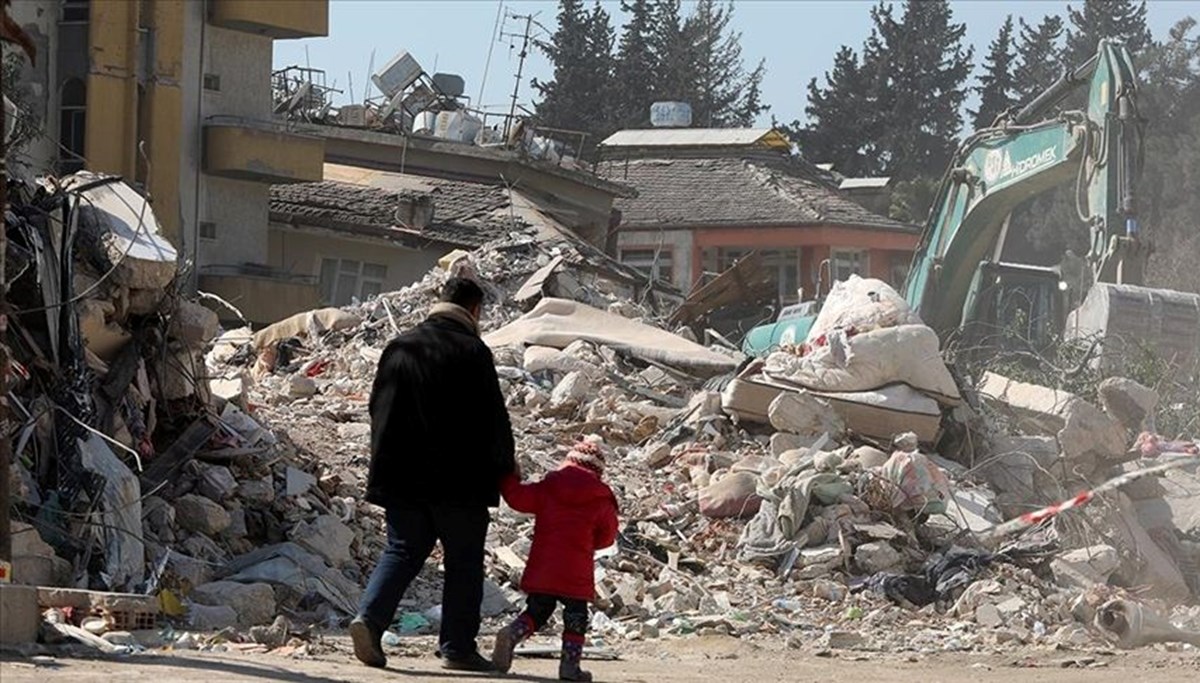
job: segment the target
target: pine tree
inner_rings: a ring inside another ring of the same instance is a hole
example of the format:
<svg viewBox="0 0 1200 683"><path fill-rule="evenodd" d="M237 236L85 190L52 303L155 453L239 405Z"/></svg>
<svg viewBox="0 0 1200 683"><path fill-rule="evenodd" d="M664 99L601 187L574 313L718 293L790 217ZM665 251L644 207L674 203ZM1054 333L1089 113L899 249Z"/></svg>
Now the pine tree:
<svg viewBox="0 0 1200 683"><path fill-rule="evenodd" d="M744 97L750 83L744 71L740 45L741 33L728 30L732 15L732 4L725 7L718 6L716 0L699 0L694 11L683 24L683 34L690 49L693 73L691 103L694 124L701 127L723 127L733 125L748 125L760 111L747 112L738 110L745 104Z"/></svg>
<svg viewBox="0 0 1200 683"><path fill-rule="evenodd" d="M824 74L825 85L821 87L815 77L808 83L808 103L805 109L809 123L803 127L799 121L792 122L790 130L803 156L814 163L831 163L838 172L847 175L865 175L871 171L862 150L869 134L866 125L867 81L861 71L857 54L848 46L842 46L836 56L832 71Z"/></svg>
<svg viewBox="0 0 1200 683"><path fill-rule="evenodd" d="M1146 21L1146 4L1144 0L1084 0L1082 8L1077 10L1069 5L1068 14L1073 28L1067 31L1066 48L1067 65L1078 66L1095 53L1099 40L1105 38L1120 40L1135 55L1153 43Z"/></svg>
<svg viewBox="0 0 1200 683"><path fill-rule="evenodd" d="M557 30L550 40L539 42L538 46L554 65L554 78L547 82L533 81L533 86L542 97L536 106L537 117L543 123L552 127L582 131L590 134L591 143L606 132L611 132L611 119L606 94L612 86L613 60L611 53L613 36L609 17L598 2L590 13L584 10L582 0L560 0Z"/></svg>
<svg viewBox="0 0 1200 683"><path fill-rule="evenodd" d="M1063 65L1060 57L1061 51L1059 43L1063 33L1063 20L1057 16L1047 16L1035 27L1020 19L1020 31L1016 43L1017 62L1015 72L1015 89L1019 103L1026 104L1056 81L1063 72Z"/></svg>
<svg viewBox="0 0 1200 683"><path fill-rule="evenodd" d="M940 176L957 145L962 124L960 113L967 91L966 81L972 69L973 50L962 45L966 25L952 23L952 11L947 0L905 0L902 18L895 21L891 7L882 1L871 10L875 28L865 50L864 66L873 90L870 113L875 140L883 154L882 165L886 172L903 180L924 176Z"/></svg>
<svg viewBox="0 0 1200 683"><path fill-rule="evenodd" d="M971 113L974 118L974 128L979 129L991 126L997 117L1015 104L1016 98L1016 84L1013 72L1013 20L1010 14L1001 27L995 40L990 44L989 51L985 61L984 73L979 77L980 85L974 89L980 94L980 107Z"/></svg>
<svg viewBox="0 0 1200 683"><path fill-rule="evenodd" d="M615 104L614 119L619 128L648 128L649 109L655 98L653 78L658 69L653 45L654 33L654 8L649 0L622 0L622 10L629 15L629 20L623 28L614 70L614 77L619 97Z"/></svg>
<svg viewBox="0 0 1200 683"><path fill-rule="evenodd" d="M747 75L746 83L742 97L730 119L731 125L746 127L754 125L757 117L769 111L770 106L765 104L762 100L761 84L766 72L765 59L762 59L754 70Z"/></svg>
<svg viewBox="0 0 1200 683"><path fill-rule="evenodd" d="M651 49L657 70L649 80L653 83L654 99L662 101L689 101L692 94L692 84L694 55L683 31L683 23L680 12L680 0L657 0L653 8L654 24L651 34Z"/></svg>

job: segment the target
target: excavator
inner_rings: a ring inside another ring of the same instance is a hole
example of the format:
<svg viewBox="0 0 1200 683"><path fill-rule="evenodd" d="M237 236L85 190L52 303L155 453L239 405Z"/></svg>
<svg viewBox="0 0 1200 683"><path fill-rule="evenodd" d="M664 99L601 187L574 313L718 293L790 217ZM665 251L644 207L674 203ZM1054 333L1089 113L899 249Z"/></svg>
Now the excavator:
<svg viewBox="0 0 1200 683"><path fill-rule="evenodd" d="M1137 214L1136 191L1142 156L1142 120L1139 114L1136 75L1128 49L1115 41L1101 40L1096 54L1080 67L1069 71L1023 108L1003 113L991 127L974 132L960 145L944 175L901 293L915 312L946 342L953 337L962 347L985 342L988 335L1009 328L1036 344L1063 334L1070 304L1079 305L1088 287L1114 286L1121 291L1140 290L1150 247L1143 237ZM1012 211L1025 200L1073 181L1076 209L1090 232L1089 251L1070 268L1070 256L1056 268L1001 262ZM803 342L815 319L811 306L784 310L777 322L753 328L742 343L747 355L762 356L782 345ZM1130 321L1152 317L1145 309L1155 296L1125 298L1123 330L1135 326ZM1086 110L1068 110L1047 118L1070 94L1090 83Z"/></svg>

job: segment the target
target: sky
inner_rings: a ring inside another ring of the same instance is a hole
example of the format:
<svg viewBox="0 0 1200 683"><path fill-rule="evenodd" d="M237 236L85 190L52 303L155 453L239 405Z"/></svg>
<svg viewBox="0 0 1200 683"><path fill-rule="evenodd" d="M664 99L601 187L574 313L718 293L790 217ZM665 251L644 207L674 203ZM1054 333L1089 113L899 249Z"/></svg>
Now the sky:
<svg viewBox="0 0 1200 683"><path fill-rule="evenodd" d="M544 37L554 30L557 3L551 0L330 0L329 37L274 41L275 68L296 65L325 69L327 84L348 92L334 98L337 104L362 101L373 63L376 70L403 49L411 53L428 73L445 72L462 75L473 106L506 112L512 94L525 21L510 15L535 15L534 33ZM743 56L748 70L765 58L767 70L763 86L764 99L772 108L758 123L768 124L773 116L783 123L803 117L807 82L829 70L838 47L846 43L858 51L871 29L869 10L874 0L735 0L732 26L742 34ZM1034 24L1047 14L1056 13L1066 17L1067 2L1056 0L959 0L952 2L956 21L967 23L967 43L974 45L978 64L1008 13ZM1154 38L1161 38L1176 21L1191 14L1200 18L1200 0L1149 0L1148 19ZM535 94L529 84L532 78L550 79L553 67L537 49L530 47L517 101L529 107ZM622 21L619 1L601 1L613 18L618 37ZM500 34L518 34L515 38L496 34L498 13ZM355 97L350 98L348 85L352 83ZM684 1L685 14L694 3Z"/></svg>

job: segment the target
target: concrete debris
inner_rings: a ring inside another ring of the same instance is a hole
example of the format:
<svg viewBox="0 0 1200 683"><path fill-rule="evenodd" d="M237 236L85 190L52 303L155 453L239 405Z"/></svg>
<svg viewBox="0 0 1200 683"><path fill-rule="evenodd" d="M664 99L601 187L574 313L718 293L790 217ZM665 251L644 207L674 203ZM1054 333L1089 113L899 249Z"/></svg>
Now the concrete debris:
<svg viewBox="0 0 1200 683"><path fill-rule="evenodd" d="M939 355L937 335L910 316L847 308L846 315L870 312L872 322L856 331L833 325L804 345L749 363L725 344L700 345L703 330L678 331L670 321L677 298L644 285L574 244L517 233L453 259L451 270L474 273L489 292L480 326L493 351L525 475L534 478L557 466L569 445L582 434L597 434L613 447L605 473L620 501L621 541L597 557L594 633L607 642L712 633L740 637L792 633L791 644L824 649L990 650L1036 643L1088 647L1097 613L1109 631L1120 631L1112 596L1138 606L1121 585L1180 605L1193 598L1200 512L1180 493L1193 483L1178 471L1074 514L1087 525L1049 522L999 545L987 535L1004 519L1063 499L1120 469L1167 456L1129 451L1136 431L1153 429L1154 393L1123 379L1101 385L1102 410L1075 395L987 374L981 383L983 435L970 431L973 452L936 437L975 430L959 412L968 405ZM52 343L18 360L37 380L19 382L12 395L18 413L34 417L17 435L18 518L36 521L17 530L16 578L146 592L117 612L201 631L236 630L242 642L265 648L285 646L302 624L341 624L356 611L363 586L386 541L382 511L363 502L371 429L367 410L376 364L393 334L423 321L449 271L436 267L412 286L343 308L306 312L257 331L215 329L211 313L177 293L165 263L147 251L116 281L100 281L107 245L62 278L37 277L59 260L31 255L12 292L38 294L13 305L32 311L79 295L51 290L60 281L98 284L79 301L84 338ZM489 531L483 614L495 626L518 604L520 573L530 548L533 520L502 506ZM402 606L401 634L431 629L440 619L441 571L435 558L415 579ZM136 624L105 623L107 641L83 629L82 617L102 614L88 597L77 620L64 605L45 605L56 634L123 649ZM19 189L7 224L12 242L30 254L42 241ZM76 426L64 414L79 414L111 440L74 442ZM1129 606L1119 613L1142 634L1125 642L1145 643L1146 613ZM175 639L173 648L207 647L191 634ZM71 521L62 529L41 522L42 515ZM48 395L47 386L81 388ZM1151 434L1142 445L1169 443Z"/></svg>
<svg viewBox="0 0 1200 683"><path fill-rule="evenodd" d="M230 525L232 520L228 511L216 502L202 496L193 494L187 494L177 499L174 506L175 512L175 519L181 528L187 531L206 535L211 537L221 533Z"/></svg>
<svg viewBox="0 0 1200 683"><path fill-rule="evenodd" d="M1154 412L1159 402L1159 396L1154 390L1129 379L1120 377L1111 377L1101 382L1098 388L1098 392L1103 409L1118 421L1128 430L1138 432L1146 430L1154 431L1153 418Z"/></svg>
<svg viewBox="0 0 1200 683"><path fill-rule="evenodd" d="M245 627L268 623L275 617L277 608L274 591L271 586L265 583L255 583L245 584L232 581L218 581L195 587L189 597L193 602L210 606L228 606L236 613L238 624Z"/></svg>

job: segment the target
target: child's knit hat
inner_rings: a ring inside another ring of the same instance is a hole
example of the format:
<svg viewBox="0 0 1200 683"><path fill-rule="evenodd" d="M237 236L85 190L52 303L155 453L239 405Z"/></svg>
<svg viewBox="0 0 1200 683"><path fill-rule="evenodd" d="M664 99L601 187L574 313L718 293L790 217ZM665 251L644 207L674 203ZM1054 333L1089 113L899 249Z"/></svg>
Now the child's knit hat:
<svg viewBox="0 0 1200 683"><path fill-rule="evenodd" d="M591 470L598 475L603 475L606 459L603 439L597 435L588 435L576 442L566 456L566 461Z"/></svg>

